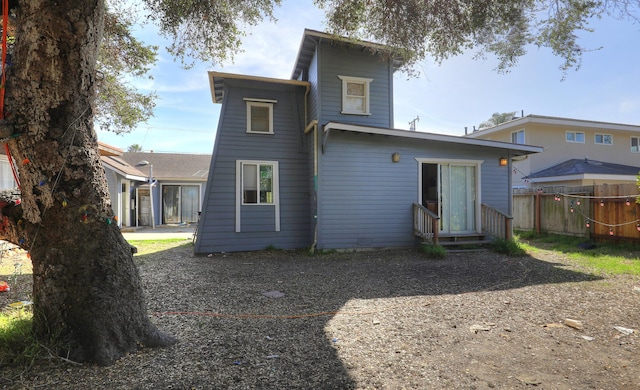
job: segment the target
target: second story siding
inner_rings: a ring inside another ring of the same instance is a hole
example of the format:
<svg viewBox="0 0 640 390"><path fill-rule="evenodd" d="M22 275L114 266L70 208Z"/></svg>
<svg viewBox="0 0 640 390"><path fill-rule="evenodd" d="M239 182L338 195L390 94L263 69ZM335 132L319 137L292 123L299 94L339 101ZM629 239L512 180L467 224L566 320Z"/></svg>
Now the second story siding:
<svg viewBox="0 0 640 390"><path fill-rule="evenodd" d="M320 123L331 121L362 125L381 127L393 127L392 98L392 68L390 64L364 50L349 49L341 45L333 46L321 42L316 50L317 66L315 70L317 76L310 72L309 79L317 78L317 92L322 103L318 116ZM343 81L340 76L348 78L360 78L370 80L368 94L369 115L363 115L343 114Z"/></svg>

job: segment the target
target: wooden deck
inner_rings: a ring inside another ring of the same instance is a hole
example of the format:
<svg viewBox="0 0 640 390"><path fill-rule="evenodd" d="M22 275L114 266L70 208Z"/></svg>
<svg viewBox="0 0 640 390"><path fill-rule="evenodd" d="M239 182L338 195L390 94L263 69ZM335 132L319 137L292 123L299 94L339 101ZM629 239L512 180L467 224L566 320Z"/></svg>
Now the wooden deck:
<svg viewBox="0 0 640 390"><path fill-rule="evenodd" d="M423 243L450 247L459 246L482 246L488 244L495 239L504 239L508 240L512 239L512 217L483 203L482 206L482 233L473 233L445 234L440 232L439 216L422 205L415 203L413 205L414 221L414 235L422 239Z"/></svg>

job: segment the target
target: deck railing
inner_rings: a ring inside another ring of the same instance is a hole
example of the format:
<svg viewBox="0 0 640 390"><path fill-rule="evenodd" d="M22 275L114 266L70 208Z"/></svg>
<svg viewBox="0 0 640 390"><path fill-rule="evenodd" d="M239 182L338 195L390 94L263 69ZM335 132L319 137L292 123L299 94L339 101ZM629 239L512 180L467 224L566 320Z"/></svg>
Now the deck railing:
<svg viewBox="0 0 640 390"><path fill-rule="evenodd" d="M482 231L488 233L494 237L509 240L512 238L512 217L494 208L485 204L481 204L482 214Z"/></svg>
<svg viewBox="0 0 640 390"><path fill-rule="evenodd" d="M431 242L435 245L438 244L439 222L439 217L422 205L415 203L413 204L414 224L414 233L415 235Z"/></svg>

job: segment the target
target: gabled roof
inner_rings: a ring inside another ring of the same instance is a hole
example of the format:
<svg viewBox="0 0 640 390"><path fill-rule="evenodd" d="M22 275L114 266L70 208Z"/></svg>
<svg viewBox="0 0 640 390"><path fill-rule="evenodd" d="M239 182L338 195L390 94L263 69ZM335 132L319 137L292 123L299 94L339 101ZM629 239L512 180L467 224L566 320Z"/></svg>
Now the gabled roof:
<svg viewBox="0 0 640 390"><path fill-rule="evenodd" d="M525 179L545 179L563 177L563 180L567 180L585 178L590 175L605 176L628 176L635 178L640 171L640 166L630 166L586 159L572 159L526 176Z"/></svg>
<svg viewBox="0 0 640 390"><path fill-rule="evenodd" d="M555 125L565 127L569 127L592 128L602 130L616 130L623 131L640 132L640 125L633 125L587 120L535 115L528 115L526 116L517 118L489 128L478 130L467 135L467 137L476 138L507 129L510 129L528 124L544 124Z"/></svg>
<svg viewBox="0 0 640 390"><path fill-rule="evenodd" d="M211 155L199 154L159 153L137 152L125 152L121 158L134 167L142 161L146 161L153 166L153 176L159 180L188 180L207 181L211 159ZM149 166L142 166L138 168L144 172L148 172Z"/></svg>
<svg viewBox="0 0 640 390"><path fill-rule="evenodd" d="M472 139L463 137L441 134L395 129L391 129L378 127L364 126L334 122L330 122L324 125L325 136L323 143L323 147L329 137L328 133L332 130L349 131L363 133L391 136L414 139L443 142L503 149L511 151L514 156L524 155L543 152L544 148L531 145L515 144L507 142L479 139Z"/></svg>
<svg viewBox="0 0 640 390"><path fill-rule="evenodd" d="M224 98L224 85L226 79L247 80L247 81L271 83L306 87L310 86L309 82L274 78L255 76L238 74L210 71L208 73L213 103L222 103Z"/></svg>
<svg viewBox="0 0 640 390"><path fill-rule="evenodd" d="M399 50L389 46L381 44L365 41L352 39L345 37L309 29L305 29L297 56L292 74L291 79L298 80L303 70L308 68L316 50L316 45L323 41L329 42L335 44L341 43L364 51L367 50L373 54L382 53L393 56L393 67L394 71L400 68L406 62L403 58L397 54Z"/></svg>
<svg viewBox="0 0 640 390"><path fill-rule="evenodd" d="M129 164L120 157L119 156L103 155L99 158L101 158L102 163L106 165L114 171L127 179L132 180L141 181L145 181L147 176L139 170Z"/></svg>

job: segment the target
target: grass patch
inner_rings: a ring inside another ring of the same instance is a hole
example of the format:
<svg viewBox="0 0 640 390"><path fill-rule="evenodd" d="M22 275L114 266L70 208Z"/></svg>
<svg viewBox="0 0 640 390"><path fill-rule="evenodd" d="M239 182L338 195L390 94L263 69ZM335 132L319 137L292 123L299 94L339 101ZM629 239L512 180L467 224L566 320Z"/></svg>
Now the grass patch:
<svg viewBox="0 0 640 390"><path fill-rule="evenodd" d="M436 259L441 259L446 257L447 256L447 252L445 248L443 246L439 245L435 245L425 244L426 245L422 245L421 249L422 253L426 255L426 257Z"/></svg>
<svg viewBox="0 0 640 390"><path fill-rule="evenodd" d="M627 243L595 243L587 242L584 238L579 237L550 234L533 235L528 233L518 233L519 239L523 241L528 240L528 243L522 245L525 250L531 253L541 249L551 250L563 253L574 263L585 268L592 270L596 273L614 275L623 275L621 274L640 276L640 245Z"/></svg>
<svg viewBox="0 0 640 390"><path fill-rule="evenodd" d="M141 240L135 240L129 241L129 244L136 247L138 251L134 256L139 256L163 251L169 249L184 245L191 244L191 239L175 238L169 239Z"/></svg>
<svg viewBox="0 0 640 390"><path fill-rule="evenodd" d="M11 366L30 367L38 357L45 355L46 350L35 338L32 331L32 312L24 308L10 308L0 312L0 366L6 365Z"/></svg>

